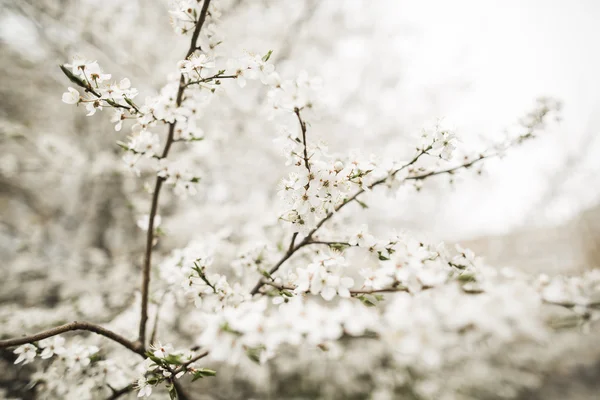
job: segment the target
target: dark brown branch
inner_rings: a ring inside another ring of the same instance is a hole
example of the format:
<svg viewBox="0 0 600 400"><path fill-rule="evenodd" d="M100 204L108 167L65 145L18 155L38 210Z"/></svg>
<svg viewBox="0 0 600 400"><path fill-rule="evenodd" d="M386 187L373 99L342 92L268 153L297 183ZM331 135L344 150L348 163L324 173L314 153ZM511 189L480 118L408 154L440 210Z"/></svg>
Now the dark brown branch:
<svg viewBox="0 0 600 400"><path fill-rule="evenodd" d="M101 335L118 343L135 353L144 356L144 349L141 343L132 342L118 334L100 326L92 323L75 321L70 323L53 328L33 335L20 338L11 339L0 341L0 348L12 347L35 342L67 332L71 331L82 330L92 332Z"/></svg>
<svg viewBox="0 0 600 400"><path fill-rule="evenodd" d="M451 174L456 171L461 169L465 169L470 167L475 164L485 159L491 158L499 155L497 153L486 156L481 155L480 157L473 160L469 162L444 170L434 171L420 175L406 177L405 180L420 180L425 179L432 176L444 174L446 173Z"/></svg>
<svg viewBox="0 0 600 400"><path fill-rule="evenodd" d="M128 393L134 390L135 390L135 383L133 383L121 389L115 390L114 389L111 396L106 399L108 400L115 400Z"/></svg>
<svg viewBox="0 0 600 400"><path fill-rule="evenodd" d="M336 241L313 241L315 240L311 241L310 240L309 244L320 244L330 246L341 246L352 247L351 243Z"/></svg>
<svg viewBox="0 0 600 400"><path fill-rule="evenodd" d="M197 355L174 370L171 370L172 376L173 377L171 382L175 385L178 395L181 400L188 399L190 398L185 392L182 386L177 381L176 375L185 370L187 370L187 367L191 364L208 355L208 351L206 351ZM115 400L128 393L136 389L137 381L117 390L109 386L113 392L111 396L105 400Z"/></svg>
<svg viewBox="0 0 600 400"><path fill-rule="evenodd" d="M351 296L357 296L366 294L387 293L404 292L408 292L407 288L403 286L395 286L387 288L379 289L368 289L350 290ZM271 286L279 290L283 290L294 291L296 288L292 286L282 285L276 283L268 280L263 279L262 282L265 285Z"/></svg>
<svg viewBox="0 0 600 400"><path fill-rule="evenodd" d="M275 265L269 272L270 275L274 274L293 254L301 248L312 243L313 243L312 238L317 231L337 212L349 203L355 200L360 195L366 191L363 187L349 198L339 205L335 207L334 211L330 211L324 218L319 221L315 228L312 229L298 245L293 246L293 240L291 246L285 254ZM424 154L431 148L429 147L422 150L410 161L391 174L393 176L404 169L412 165ZM264 283L261 278L251 291L252 295L257 294ZM387 177L377 181L367 187L370 189L387 181ZM303 121L300 119L299 110L296 114L303 125Z"/></svg>
<svg viewBox="0 0 600 400"><path fill-rule="evenodd" d="M146 325L148 317L147 309L148 307L149 288L151 264L152 249L154 238L154 220L157 213L159 196L164 178L157 176L153 194L148 226L148 231L146 239L146 246L143 269L141 297L142 297L141 306L141 312L138 341L145 347L145 341Z"/></svg>
<svg viewBox="0 0 600 400"><path fill-rule="evenodd" d="M177 393L178 400L191 400L190 396L187 393L179 381L174 378L173 377L172 382L173 384Z"/></svg>
<svg viewBox="0 0 600 400"><path fill-rule="evenodd" d="M306 124L303 120L300 113L300 109L296 107L294 110L300 125L302 134L303 152L303 158L305 166L309 173L310 173L310 168L308 155L307 151L306 128Z"/></svg>
<svg viewBox="0 0 600 400"><path fill-rule="evenodd" d="M184 363L178 368L174 371L175 375L181 372L182 371L187 370L187 367L193 363L207 356L210 353L207 351L203 351L205 352L200 353Z"/></svg>
<svg viewBox="0 0 600 400"><path fill-rule="evenodd" d="M293 236L291 241L290 246L284 256L280 259L276 265L269 270L269 275L274 273L300 248L307 244L304 240L296 246L294 246L294 241L298 234L296 231ZM252 288L251 293L252 295L257 294L264 283L262 279Z"/></svg>
<svg viewBox="0 0 600 400"><path fill-rule="evenodd" d="M154 344L158 330L158 327L160 315L160 310L164 300L166 293L161 297L161 300L157 306L154 323L152 332L150 338L150 344Z"/></svg>
<svg viewBox="0 0 600 400"><path fill-rule="evenodd" d="M204 2L200 14L198 21L196 25L191 39L190 46L186 55L185 58L186 59L198 48L197 41L202 27L206 19L207 14L210 3L211 0L204 0Z"/></svg>
<svg viewBox="0 0 600 400"><path fill-rule="evenodd" d="M543 303L551 305L554 305L562 307L569 309L573 309L575 307L580 306L590 308L600 308L600 301L591 302L587 304L579 304L574 302L568 301L561 302L553 301L543 300Z"/></svg>
<svg viewBox="0 0 600 400"><path fill-rule="evenodd" d="M189 81L189 82L185 84L185 87L191 86L195 84L207 83L213 80L224 79L236 79L238 75L220 75L218 74L213 76L193 81Z"/></svg>
<svg viewBox="0 0 600 400"><path fill-rule="evenodd" d="M160 191L164 178L157 176L153 195L151 209L148 226L145 257L144 256L142 287L141 312L138 341L145 347L146 335L146 328L148 317L148 305L149 289L151 266L152 246L154 239L154 217L156 216ZM198 37L201 29L206 19L210 0L205 0L203 4L199 18L192 36L190 46L185 57L186 59L196 50ZM161 158L166 158L174 139L174 134L177 121L169 124L169 128L167 140ZM176 106L179 107L183 100L183 95L186 87L184 75L181 73L179 87L176 99Z"/></svg>
<svg viewBox="0 0 600 400"><path fill-rule="evenodd" d="M292 251L294 247L295 241L298 235L298 232L295 232L292 237L290 244L288 248L288 252Z"/></svg>

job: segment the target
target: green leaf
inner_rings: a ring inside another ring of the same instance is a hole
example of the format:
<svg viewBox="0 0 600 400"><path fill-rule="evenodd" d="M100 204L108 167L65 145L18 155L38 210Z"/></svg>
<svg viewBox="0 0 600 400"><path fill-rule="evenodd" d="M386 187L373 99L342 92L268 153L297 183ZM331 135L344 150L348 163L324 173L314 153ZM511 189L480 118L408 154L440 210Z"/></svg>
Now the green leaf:
<svg viewBox="0 0 600 400"><path fill-rule="evenodd" d="M167 387L169 394L171 400L178 400L177 390L176 389L174 385L170 384L171 385L167 385Z"/></svg>
<svg viewBox="0 0 600 400"><path fill-rule="evenodd" d="M382 254L382 252L378 252L378 256L379 260L384 261L390 260L391 259L387 257Z"/></svg>
<svg viewBox="0 0 600 400"><path fill-rule="evenodd" d="M151 353L147 353L148 358L150 359L157 364L161 365L163 364L163 360L160 358L155 356Z"/></svg>
<svg viewBox="0 0 600 400"><path fill-rule="evenodd" d="M369 307L373 307L377 305L367 297L365 295L361 295L357 297L363 304Z"/></svg>
<svg viewBox="0 0 600 400"><path fill-rule="evenodd" d="M329 246L331 249L342 252L344 250L349 247L350 247L349 245L341 243L333 243L329 244Z"/></svg>
<svg viewBox="0 0 600 400"><path fill-rule="evenodd" d="M170 354L168 356L164 358L164 361L169 364L176 365L181 365L184 363L181 361L181 357L180 355Z"/></svg>
<svg viewBox="0 0 600 400"><path fill-rule="evenodd" d="M202 368L200 369L196 369L193 373L193 375L192 382L205 377L209 377L216 376L216 371L210 369Z"/></svg>
<svg viewBox="0 0 600 400"><path fill-rule="evenodd" d="M378 301L382 301L384 300L384 296L380 294L373 294L373 297Z"/></svg>
<svg viewBox="0 0 600 400"><path fill-rule="evenodd" d="M261 273L263 276L269 279L273 279L272 278L271 274L267 271L266 270L262 270Z"/></svg>
<svg viewBox="0 0 600 400"><path fill-rule="evenodd" d="M460 275L459 275L457 279L461 282L467 283L468 282L474 282L476 281L476 277L472 274L468 273L464 273Z"/></svg>
<svg viewBox="0 0 600 400"><path fill-rule="evenodd" d="M79 86L87 89L88 85L80 78L75 75L67 68L63 65L60 65L60 68L64 74L68 77L69 80Z"/></svg>
<svg viewBox="0 0 600 400"><path fill-rule="evenodd" d="M162 381L157 377L152 377L150 378L149 378L145 381L150 385L155 385Z"/></svg>
<svg viewBox="0 0 600 400"><path fill-rule="evenodd" d="M273 52L272 50L269 50L268 53L263 56L262 59L263 62L267 62L270 58Z"/></svg>
<svg viewBox="0 0 600 400"><path fill-rule="evenodd" d="M368 207L369 206L365 203L357 199L356 198L357 203L364 209L367 209Z"/></svg>
<svg viewBox="0 0 600 400"><path fill-rule="evenodd" d="M124 99L131 107L135 109L137 108L135 104L132 100L126 97L124 97Z"/></svg>
<svg viewBox="0 0 600 400"><path fill-rule="evenodd" d="M111 99L105 99L106 102L110 105L116 108L118 108L120 105L113 100Z"/></svg>
<svg viewBox="0 0 600 400"><path fill-rule="evenodd" d="M102 359L102 357L97 352L89 357L90 358L90 362L93 363Z"/></svg>
<svg viewBox="0 0 600 400"><path fill-rule="evenodd" d="M261 353L265 350L265 346L258 346L260 347L250 348L246 349L246 353L249 358L249 359L258 364L260 364L260 357Z"/></svg>

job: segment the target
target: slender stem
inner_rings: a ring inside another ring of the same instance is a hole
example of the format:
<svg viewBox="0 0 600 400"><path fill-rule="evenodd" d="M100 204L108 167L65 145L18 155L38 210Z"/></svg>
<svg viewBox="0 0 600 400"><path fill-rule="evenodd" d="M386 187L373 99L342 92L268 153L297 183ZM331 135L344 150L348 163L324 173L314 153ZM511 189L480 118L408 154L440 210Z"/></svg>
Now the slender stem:
<svg viewBox="0 0 600 400"><path fill-rule="evenodd" d="M154 236L154 217L156 216L160 191L164 178L157 176L154 189L147 233L146 247L143 268L141 311L138 341L145 347L146 335L146 328L148 317L148 303L151 265L152 247ZM197 48L197 42L200 31L206 19L210 0L205 0L203 4L199 18L192 36L190 46L184 58L188 58ZM166 158L168 154L174 139L175 128L177 121L169 124L168 137L161 158ZM179 87L176 99L176 106L179 107L183 100L183 95L186 88L185 83L185 77L181 73Z"/></svg>
<svg viewBox="0 0 600 400"><path fill-rule="evenodd" d="M295 241L298 235L298 232L294 232L294 233L291 240L290 244L288 248L288 252L292 251L294 247Z"/></svg>
<svg viewBox="0 0 600 400"><path fill-rule="evenodd" d="M306 124L303 120L300 113L300 109L296 107L294 110L300 125L302 134L303 150L303 158L305 166L309 173L311 172L310 168L308 155L307 151L306 128Z"/></svg>
<svg viewBox="0 0 600 400"><path fill-rule="evenodd" d="M293 236L290 247L283 257L279 261L276 265L269 270L269 275L275 273L280 267L288 259L301 247L305 245L303 240L299 245L295 246L293 244L297 235L297 231ZM257 294L264 283L261 278L251 291L251 295Z"/></svg>
<svg viewBox="0 0 600 400"><path fill-rule="evenodd" d="M187 87L196 84L206 83L213 80L224 79L236 79L238 75L220 75L218 74L213 76L193 81L190 81L184 85Z"/></svg>
<svg viewBox="0 0 600 400"><path fill-rule="evenodd" d="M141 313L138 340L142 346L145 346L145 341L146 327L148 316L148 304L151 263L152 249L154 238L154 220L157 213L160 190L162 186L163 181L162 177L157 176L153 194L148 226L148 231L146 239L146 248L144 260L142 280L142 291Z"/></svg>
<svg viewBox="0 0 600 400"><path fill-rule="evenodd" d="M156 336L158 331L158 327L160 315L160 310L162 306L166 293L161 297L161 299L157 307L152 332L150 338L150 344L154 344L156 339Z"/></svg>
<svg viewBox="0 0 600 400"><path fill-rule="evenodd" d="M405 287L401 286L396 286L387 288L379 289L368 289L350 290L351 296L357 296L365 294L386 293L402 292L406 292L409 290ZM292 291L296 289L296 287L278 284L274 282L262 279L262 283L265 285L271 286L277 289L282 290L287 290Z"/></svg>
<svg viewBox="0 0 600 400"><path fill-rule="evenodd" d="M200 353L184 363L178 368L174 371L175 375L181 372L182 371L187 370L187 367L193 363L207 356L210 353L207 351L203 351L205 352Z"/></svg>
<svg viewBox="0 0 600 400"><path fill-rule="evenodd" d="M581 305L574 302L569 301L559 302L544 300L542 301L546 304L560 306L569 309L571 309L579 305ZM600 301L595 301L587 304L583 305L582 306L590 308L599 308L600 306Z"/></svg>
<svg viewBox="0 0 600 400"><path fill-rule="evenodd" d="M499 155L497 153L486 156L481 155L480 157L473 160L469 162L462 164L458 166L443 170L434 171L420 175L406 177L405 180L421 180L433 176L447 173L451 174L455 171L462 169L468 168L477 163L485 159L494 157Z"/></svg>
<svg viewBox="0 0 600 400"><path fill-rule="evenodd" d="M315 240L311 241L310 240L309 244L320 244L330 246L343 246L352 247L352 245L350 243L338 241L313 241Z"/></svg>
<svg viewBox="0 0 600 400"><path fill-rule="evenodd" d="M109 397L108 396L107 400L115 400L128 393L134 390L135 388L135 383L133 383L121 389L115 390L113 390L113 394Z"/></svg>
<svg viewBox="0 0 600 400"><path fill-rule="evenodd" d="M334 211L330 211L325 217L321 219L315 227L306 235L302 241L293 247L293 243L285 254L275 265L269 272L270 275L274 274L294 253L303 247L312 243L317 243L312 241L314 235L332 216L346 205L352 202L360 195L366 191L366 188L362 188L342 203L334 208ZM410 161L395 171L390 175L394 176L399 172L417 162L418 159L430 149L429 147L418 152L418 154ZM254 287L251 292L252 295L257 294L264 283L261 279ZM368 190L383 183L387 180L387 176L375 182L368 186ZM303 127L304 123L300 117L298 109L297 115L301 125ZM303 132L305 132L305 128L303 128Z"/></svg>
<svg viewBox="0 0 600 400"><path fill-rule="evenodd" d="M177 393L178 400L191 400L190 396L187 393L179 381L174 378L173 377L172 382L173 384Z"/></svg>
<svg viewBox="0 0 600 400"><path fill-rule="evenodd" d="M88 322L82 322L74 321L33 335L20 338L11 339L0 341L0 348L18 346L23 344L35 342L67 332L71 331L82 330L92 332L101 335L118 343L135 353L144 356L144 347L139 343L133 342L114 332L95 324Z"/></svg>
<svg viewBox="0 0 600 400"><path fill-rule="evenodd" d="M183 400L187 396L182 387L178 384L176 376L179 373L187 369L188 366L193 363L208 355L208 351L204 351L203 353L197 355L188 361L184 363L176 369L171 371L173 377L173 381L172 381L175 385L179 396L181 400ZM120 389L114 389L110 388L114 391L111 396L106 399L109 400L115 400L128 393L136 389L137 381L136 381Z"/></svg>

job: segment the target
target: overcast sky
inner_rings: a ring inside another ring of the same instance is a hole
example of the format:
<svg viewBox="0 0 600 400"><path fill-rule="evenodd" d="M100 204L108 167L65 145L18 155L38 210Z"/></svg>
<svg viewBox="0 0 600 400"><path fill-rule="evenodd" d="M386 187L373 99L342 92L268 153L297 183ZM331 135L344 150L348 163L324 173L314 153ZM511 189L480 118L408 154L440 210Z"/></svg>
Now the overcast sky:
<svg viewBox="0 0 600 400"><path fill-rule="evenodd" d="M538 96L551 96L564 101L563 121L534 143L515 151L505 161L490 164L488 177L476 180L466 180L457 191L444 198L451 205L437 211L436 234L464 238L486 234L503 233L532 224L559 224L599 201L600 141L596 138L600 132L600 27L600 0L514 0L492 1L463 0L443 1L428 1L373 2L373 7L381 6L381 18L388 19L404 33L409 26L412 35L406 35L403 80L408 83L404 89L421 95L422 102L414 101L414 108L424 107L426 88L433 88L440 99L435 111L455 124L465 141L470 138L499 136L504 128L532 107ZM26 19L6 16L0 26L0 38L35 57L37 50L31 24ZM551 191L554 199L546 208L539 207L541 199ZM568 173L561 173L566 163L574 164Z"/></svg>
<svg viewBox="0 0 600 400"><path fill-rule="evenodd" d="M408 62L410 74L406 78L418 88L433 82L465 81L468 85L463 94L448 97L440 105L442 114L457 124L463 136L499 133L505 126L531 107L535 98L541 95L553 96L564 102L563 121L546 136L490 168L492 176L475 184L464 183L460 194L451 198L452 212L447 212L439 232L450 230L460 236L467 237L483 233L499 233L520 227L526 222L559 223L598 201L600 162L598 135L600 131L600 35L600 1L590 0L567 1L547 0L472 1L460 0L448 2L431 1L399 2L395 13L418 28L419 34ZM538 200L556 180L552 179L569 159L581 159L581 151L587 152L586 158L569 174L567 184L558 190L560 195L546 212L532 217Z"/></svg>

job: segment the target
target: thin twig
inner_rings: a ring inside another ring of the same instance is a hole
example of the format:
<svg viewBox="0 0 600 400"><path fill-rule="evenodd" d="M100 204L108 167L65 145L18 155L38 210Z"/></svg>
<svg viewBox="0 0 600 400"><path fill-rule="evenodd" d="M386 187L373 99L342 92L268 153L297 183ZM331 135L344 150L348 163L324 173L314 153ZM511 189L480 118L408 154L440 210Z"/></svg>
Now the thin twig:
<svg viewBox="0 0 600 400"><path fill-rule="evenodd" d="M294 247L295 241L298 235L298 232L295 232L292 237L290 244L288 248L288 252L292 251Z"/></svg>
<svg viewBox="0 0 600 400"><path fill-rule="evenodd" d="M394 286L389 288L377 289L368 289L350 290L350 296L357 296L367 294L385 293L404 292L408 292L408 288L401 286ZM267 280L263 279L262 282L265 285L271 286L279 290L283 290L294 291L296 287L278 284L274 282Z"/></svg>
<svg viewBox="0 0 600 400"><path fill-rule="evenodd" d="M195 84L207 83L213 80L224 79L236 79L238 75L220 75L218 74L213 76L193 81L189 81L189 82L185 84L185 87L191 86Z"/></svg>
<svg viewBox="0 0 600 400"><path fill-rule="evenodd" d="M491 158L499 155L495 153L487 156L482 155L478 158L466 163L462 164L458 166L443 170L434 171L420 175L406 177L405 180L420 180L425 179L429 177L446 173L451 174L456 171L461 169L465 169L470 167L475 164L485 159Z"/></svg>
<svg viewBox="0 0 600 400"><path fill-rule="evenodd" d="M182 371L187 370L187 367L193 363L207 356L210 353L207 351L203 351L205 352L200 353L184 363L174 371L175 375L181 372Z"/></svg>
<svg viewBox="0 0 600 400"><path fill-rule="evenodd" d="M3 348L17 346L28 343L31 343L71 331L82 330L96 333L112 340L120 344L135 353L144 356L144 347L139 343L133 342L116 333L98 325L88 322L82 322L74 321L30 336L26 336L21 338L17 338L0 341L0 348Z"/></svg>
<svg viewBox="0 0 600 400"><path fill-rule="evenodd" d="M157 306L154 323L153 328L150 339L150 344L154 344L155 342L156 336L158 329L158 325L160 314L160 310L162 306L166 293L164 293L161 298Z"/></svg>
<svg viewBox="0 0 600 400"><path fill-rule="evenodd" d="M173 377L172 382L173 384L177 393L178 400L191 400L190 396L187 393L179 381L174 378Z"/></svg>
<svg viewBox="0 0 600 400"><path fill-rule="evenodd" d="M114 389L111 396L106 399L108 400L115 400L128 393L136 389L135 388L136 383L132 383L121 389L115 390Z"/></svg>
<svg viewBox="0 0 600 400"><path fill-rule="evenodd" d="M352 245L351 244L347 242L335 241L315 241L313 240L308 243L309 244L320 244L330 246L341 246L352 247Z"/></svg>
<svg viewBox="0 0 600 400"><path fill-rule="evenodd" d="M296 107L294 110L300 125L302 134L303 152L303 158L305 166L308 171L309 175L311 171L309 163L309 159L307 151L307 143L306 134L307 130L306 128L306 124L303 120L300 113L300 109Z"/></svg>
<svg viewBox="0 0 600 400"><path fill-rule="evenodd" d="M154 217L156 216L160 191L164 178L157 176L153 195L151 209L149 217L145 254L143 268L141 311L138 341L145 347L146 332L146 328L148 317L148 303L151 265L152 247L154 236ZM186 59L196 50L198 37L201 29L206 19L210 0L205 0L203 4L199 18L192 36L191 43L185 57ZM168 137L161 158L166 158L174 139L175 127L178 121L169 124ZM176 106L179 107L182 102L185 89L185 77L181 73L179 87L176 99Z"/></svg>
<svg viewBox="0 0 600 400"><path fill-rule="evenodd" d="M346 205L352 202L360 195L366 191L366 188L362 188L342 203L334 208L334 211L330 211L326 216L319 221L315 227L306 235L302 241L295 246L291 246L281 259L269 271L270 275L274 274L293 254L303 247L312 243L313 243L312 239L314 235L332 216ZM390 174L393 176L417 162L420 157L428 151L430 147L422 150L410 161L395 171ZM256 295L264 284L261 278L251 291L252 295ZM385 182L389 177L385 177L375 182L368 186L369 190ZM299 118L301 125L303 125L303 121ZM299 117L298 113L295 114Z"/></svg>

